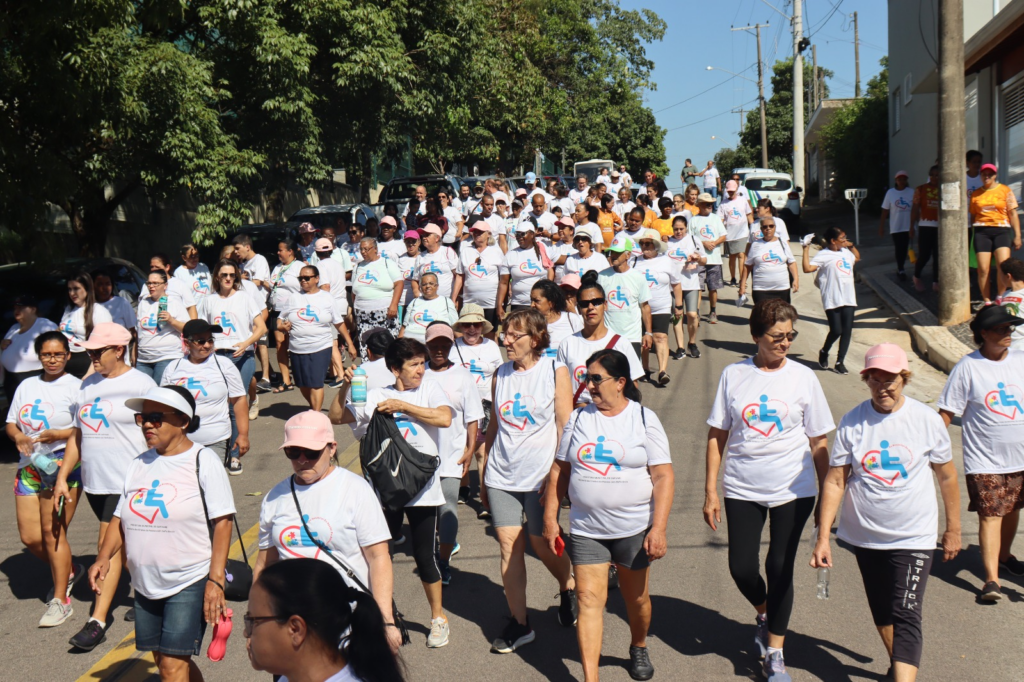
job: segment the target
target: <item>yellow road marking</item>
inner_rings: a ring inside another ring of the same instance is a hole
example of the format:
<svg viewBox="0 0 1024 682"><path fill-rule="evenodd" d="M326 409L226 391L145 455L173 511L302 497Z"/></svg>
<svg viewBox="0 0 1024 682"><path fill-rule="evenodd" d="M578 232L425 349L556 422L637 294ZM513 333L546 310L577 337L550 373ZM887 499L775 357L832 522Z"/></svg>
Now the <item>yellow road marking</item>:
<svg viewBox="0 0 1024 682"><path fill-rule="evenodd" d="M138 652L135 648L135 632L133 628L123 639L84 674L78 678L78 682L94 682L99 679L108 682L143 682L158 674L158 670L151 652ZM254 565L258 549L258 522L244 532L241 538L233 543L229 550L229 558L242 559L241 548L244 544L250 565ZM362 474L359 462L358 440L337 455L341 466L357 474Z"/></svg>

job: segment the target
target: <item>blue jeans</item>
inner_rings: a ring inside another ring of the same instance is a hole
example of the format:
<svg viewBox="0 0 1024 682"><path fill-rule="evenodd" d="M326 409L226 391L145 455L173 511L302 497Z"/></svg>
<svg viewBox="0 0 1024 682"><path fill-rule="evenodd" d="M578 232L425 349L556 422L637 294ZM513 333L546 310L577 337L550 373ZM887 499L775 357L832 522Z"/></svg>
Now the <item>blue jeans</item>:
<svg viewBox="0 0 1024 682"><path fill-rule="evenodd" d="M175 594L163 599L150 599L136 592L135 597L135 646L138 651L153 651L174 656L196 656L200 654L206 626L203 610L205 588L207 581L205 576Z"/></svg>
<svg viewBox="0 0 1024 682"><path fill-rule="evenodd" d="M136 363L136 369L146 374L152 378L157 385L160 385L166 368L173 360L162 360L154 363L144 363L140 361Z"/></svg>
<svg viewBox="0 0 1024 682"><path fill-rule="evenodd" d="M704 192L709 193L715 201L716 209L718 204L718 198L719 196L717 187L712 187L708 188L704 188Z"/></svg>
<svg viewBox="0 0 1024 682"><path fill-rule="evenodd" d="M246 393L246 402L248 398L249 385L255 371L255 359L253 351L247 351L237 358L232 357L230 352L220 353L218 350L218 353L231 360L240 373L242 381L243 387ZM235 415L233 407L229 404L228 409L231 426L231 435L229 439L228 450L228 458L239 458L238 449L235 443L238 433Z"/></svg>

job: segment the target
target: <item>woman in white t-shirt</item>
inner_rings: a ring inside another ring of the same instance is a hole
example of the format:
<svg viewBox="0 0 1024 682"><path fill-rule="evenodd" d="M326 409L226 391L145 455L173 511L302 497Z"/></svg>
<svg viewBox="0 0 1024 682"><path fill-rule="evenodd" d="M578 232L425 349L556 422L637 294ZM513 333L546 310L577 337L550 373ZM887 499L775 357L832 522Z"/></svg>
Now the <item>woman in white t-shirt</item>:
<svg viewBox="0 0 1024 682"><path fill-rule="evenodd" d="M756 641L765 656L763 671L766 677L786 674L782 650L793 603L793 571L801 533L814 508L819 482L823 480L828 466L827 433L835 428L823 391L813 371L785 357L798 333L793 329L798 313L788 302L769 298L754 305L749 324L757 351L753 357L728 366L722 373L710 416L703 516L713 531L721 522L721 507L716 483L725 454L724 492L728 531L729 570L737 586L756 611ZM765 567L769 589L760 575L759 554L764 521L770 522L770 539Z"/></svg>
<svg viewBox="0 0 1024 682"><path fill-rule="evenodd" d="M860 259L860 253L841 228L833 226L827 229L819 242L821 251L811 259L809 248L815 236L805 237L802 256L802 269L804 273L816 272L815 282L819 289L829 328L824 344L819 352L819 367L827 369L829 352L835 341L839 340L835 371L840 374L848 374L844 361L850 345L857 302L853 274L854 266Z"/></svg>
<svg viewBox="0 0 1024 682"><path fill-rule="evenodd" d="M1024 564L1013 555L1011 550L1024 498L1024 393L1021 387L1024 370L1024 352L1010 349L1013 330L1022 322L1000 306L987 306L980 310L970 324L978 350L963 357L954 367L938 401L939 411L948 428L957 414L961 415L963 462L966 486L970 500L968 511L978 512L980 550L985 572L985 582L979 598L994 603L1002 598L999 576L1000 567L1015 575L1024 575Z"/></svg>
<svg viewBox="0 0 1024 682"><path fill-rule="evenodd" d="M463 277L463 305L474 304L481 308L486 319L493 326L497 326L496 304L499 281L499 270L503 263L505 256L500 247L496 245L492 232L492 227L486 220L478 216L472 216L468 221L468 227L472 240L471 244L466 244L461 247L459 272Z"/></svg>
<svg viewBox="0 0 1024 682"><path fill-rule="evenodd" d="M190 243L184 245L180 251L183 264L174 269L173 277L180 280L188 287L197 303L202 301L202 297L209 295L213 287L210 269L203 263L199 262L199 253L195 246Z"/></svg>
<svg viewBox="0 0 1024 682"><path fill-rule="evenodd" d="M67 286L69 303L65 309L59 327L60 331L68 338L72 354L66 369L68 373L80 379L92 373L93 367L82 344L91 334L96 324L113 322L112 316L104 307L96 304L92 278L88 273L82 272L68 279Z"/></svg>
<svg viewBox="0 0 1024 682"><path fill-rule="evenodd" d="M274 389L273 393L281 393L295 388L289 368L289 335L278 323L284 308L292 295L301 293L302 289L298 279L299 273L304 264L297 256L299 252L297 244L291 239L279 241L277 254L280 262L273 270L269 279L261 282L261 286L269 291L269 301L272 312L269 317L267 327L274 331L278 369L281 375L281 385Z"/></svg>
<svg viewBox="0 0 1024 682"><path fill-rule="evenodd" d="M346 571L341 564L353 572L363 586L368 586L385 622L392 622L392 566L387 544L391 537L380 504L367 480L337 465L337 445L330 419L321 412L306 411L290 418L284 426L285 440L282 446L293 473L276 485L265 497L261 507L259 526L259 553L254 566L254 576L258 580L263 570L281 561L309 558L325 562L349 583ZM396 628L388 628L388 638L394 650L402 643ZM361 591L362 586L350 582L350 586Z"/></svg>
<svg viewBox="0 0 1024 682"><path fill-rule="evenodd" d="M640 406L640 393L630 378L631 368L625 354L613 349L600 349L589 358L585 382L591 386L592 403L573 413L561 436L558 452L547 482L550 492L545 499L544 537L553 552L562 533L558 521L559 502L567 493L572 502L567 550L572 562L580 602L578 636L585 678L597 678L610 566L617 566L619 587L625 600L631 636L629 673L633 679L650 679L654 672L646 647L646 634L650 625L651 609L648 591L650 562L664 557L667 551L666 529L674 492L674 477L667 435L654 411Z"/></svg>
<svg viewBox="0 0 1024 682"><path fill-rule="evenodd" d="M791 292L796 293L799 287L799 278L796 271L795 260L788 245L776 236L774 217L765 217L761 222L762 239L752 244L745 258L739 286L739 296L745 296L748 278L750 282L751 294L754 303L771 298L778 298L790 303Z"/></svg>
<svg viewBox="0 0 1024 682"><path fill-rule="evenodd" d="M684 214L673 217L673 236L667 240L667 256L679 267L680 279L679 286L681 291L683 306L672 308L677 321L673 326L677 349L671 356L677 360L684 359L688 350L692 357L699 357L699 350L696 344L697 332L699 325L699 311L702 283L708 258L703 244L696 234L689 232L689 220ZM688 345L684 345L683 326L684 317L681 312L685 313L686 326Z"/></svg>
<svg viewBox="0 0 1024 682"><path fill-rule="evenodd" d="M556 356L558 346L564 339L581 330L584 324L580 315L568 311L564 292L551 280L540 280L533 285L530 294L531 308L537 310L545 317L549 338L549 345L544 354L552 357Z"/></svg>
<svg viewBox="0 0 1024 682"><path fill-rule="evenodd" d="M156 386L150 376L125 363L125 354L132 337L128 331L115 323L99 323L82 346L93 364L94 372L82 382L75 399L74 435L68 439L63 462L54 485L53 499L70 498L70 482L77 465L81 464L82 487L89 505L99 522L99 545L103 544L113 515L123 490L126 472L133 459L147 447L141 431L135 423L133 412L124 406L125 400L144 395ZM69 642L74 648L90 651L105 638L109 611L115 592L110 589L97 594L90 619ZM109 584L115 587L119 578L123 557L123 553L114 555L108 576Z"/></svg>
<svg viewBox="0 0 1024 682"><path fill-rule="evenodd" d="M666 386L670 380L668 373L669 345L668 332L673 314L677 314L683 307L683 298L681 286L682 277L678 263L666 255L668 246L656 229L646 228L641 233L639 244L642 251L642 257L634 259L632 267L634 271L642 275L650 290L650 304L654 348L659 366L659 373L655 384L662 387ZM641 355L645 373L649 378L652 373L649 369L649 349L643 347Z"/></svg>
<svg viewBox="0 0 1024 682"><path fill-rule="evenodd" d="M349 587L338 573L321 560L300 558L268 566L253 583L248 602L249 612L244 615L242 635L246 638L248 656L253 669L273 674L281 682L316 679L325 682L404 682L405 674L387 640L396 626L383 620L371 597L360 590Z"/></svg>
<svg viewBox="0 0 1024 682"><path fill-rule="evenodd" d="M5 433L14 442L19 454L18 470L15 477L14 491L16 506L17 525L22 542L31 553L48 564L53 582L53 594L39 623L39 627L54 627L64 622L73 612L70 596L72 586L84 573L84 566L73 566L72 555L65 532L62 539L61 526L67 527L74 515L82 492L80 471L78 467L67 476L70 497L65 499L62 519L54 524L55 514L61 503L54 505L53 488L63 458L67 439L73 436L74 406L80 381L64 371L70 354L69 343L64 335L54 329L42 333L34 340L35 352L42 362L43 374L25 379L11 395Z"/></svg>
<svg viewBox="0 0 1024 682"><path fill-rule="evenodd" d="M358 339L367 331L379 327L387 330L397 337L401 326L400 308L405 281L400 264L380 255L378 244L373 238L362 238L358 245L362 260L356 265L352 275L352 283L354 298L353 308L356 333ZM364 348L360 351L363 362L369 361Z"/></svg>
<svg viewBox="0 0 1024 682"><path fill-rule="evenodd" d="M490 509L500 549L503 585L511 616L501 636L492 643L492 652L509 653L536 638L527 618L525 548L523 517L525 513L529 541L536 554L559 583L560 601L558 620L563 627L571 627L575 622L578 609L568 555L556 556L544 541L541 492L558 446L558 438L572 410L569 373L563 363L543 353L550 343L544 316L535 309L514 311L506 318L504 344L509 359L495 374L492 386L492 415L486 437L486 452L481 479L481 502Z"/></svg>
<svg viewBox="0 0 1024 682"><path fill-rule="evenodd" d="M499 269L499 281L496 305L498 320L503 321L507 309L514 311L530 308L530 292L534 284L542 279L554 280L554 272L536 237L537 225L533 218L519 222L515 235L518 247L508 250ZM506 308L506 298L509 304Z"/></svg>
<svg viewBox="0 0 1024 682"><path fill-rule="evenodd" d="M37 317L38 301L35 296L23 295L14 300L14 317L16 324L12 325L0 343L0 362L3 366L3 386L5 395L13 396L20 383L28 378L41 375L43 369L34 347L35 339L45 332L58 329L56 325L48 319Z"/></svg>
<svg viewBox="0 0 1024 682"><path fill-rule="evenodd" d="M407 230L402 238L405 249L403 254L397 258L397 264L404 280L404 292L400 300L399 313L399 319L404 319L404 309L418 294L418 287L416 271L416 263L419 257L421 249L421 239L417 230Z"/></svg>
<svg viewBox="0 0 1024 682"><path fill-rule="evenodd" d="M406 307L403 323L398 334L399 338L410 338L424 343L426 329L433 321L443 321L451 325L457 320L458 314L454 301L438 295L439 281L437 274L430 272L425 272L420 276L418 284L420 295L409 303Z"/></svg>
<svg viewBox="0 0 1024 682"><path fill-rule="evenodd" d="M784 242L790 242L790 237L786 225L782 218L778 217L777 211L769 198L761 198L754 208L755 210L756 220L751 224L749 239L745 252L749 254L750 246L754 241L763 240L764 236L760 224L761 219L766 218L774 218L774 222L776 226L775 234L777 238Z"/></svg>
<svg viewBox="0 0 1024 682"><path fill-rule="evenodd" d="M941 417L931 408L902 394L911 377L905 352L895 344L879 344L867 350L862 376L872 396L842 417L834 441L829 470L822 487L817 542L810 563L815 568L834 566L829 536L842 502L837 538L851 545L861 574L871 613L891 663L885 679L915 681L923 649L922 608L937 539L938 511L932 474L936 474L944 506L946 527L942 537L943 561L951 561L961 549L960 496L949 436Z"/></svg>
<svg viewBox="0 0 1024 682"><path fill-rule="evenodd" d="M113 520L89 571L90 585L101 595L117 585L108 579L116 556L124 552L135 594L135 649L140 652L153 652L162 681L177 681L188 678L192 657L200 654L206 627L225 619L226 564L235 509L231 487L220 458L210 450L191 441L189 437L200 425L193 396L182 386L170 386L150 389L145 395L125 401L124 407L135 412L134 419L150 448L136 457L129 465Z"/></svg>
<svg viewBox="0 0 1024 682"><path fill-rule="evenodd" d="M565 274L575 274L580 277L591 271L600 272L609 267L608 258L594 250L593 236L588 232L577 227L571 244L576 249L576 253L571 253L566 257L565 268Z"/></svg>
<svg viewBox="0 0 1024 682"><path fill-rule="evenodd" d="M177 297L167 297L167 274L159 269L149 273L146 284L147 293L139 298L137 310L138 332L137 356L135 367L152 378L157 385L161 385L164 371L168 364L182 357L182 343L181 330L190 318L187 310Z"/></svg>
<svg viewBox="0 0 1024 682"><path fill-rule="evenodd" d="M292 295L284 305L277 323L278 328L289 335L289 354L294 382L313 411L318 411L322 408L325 378L331 365L332 347L334 343L331 331L332 325L351 348L352 344L344 319L346 302L342 299L336 299L329 293L319 288L319 272L316 266L307 265L301 268L298 278L303 292Z"/></svg>

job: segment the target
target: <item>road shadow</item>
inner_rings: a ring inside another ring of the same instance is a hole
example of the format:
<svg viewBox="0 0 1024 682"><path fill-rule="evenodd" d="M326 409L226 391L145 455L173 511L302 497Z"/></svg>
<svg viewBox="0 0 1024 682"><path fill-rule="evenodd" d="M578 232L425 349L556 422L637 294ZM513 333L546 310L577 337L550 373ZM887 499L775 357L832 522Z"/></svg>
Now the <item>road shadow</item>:
<svg viewBox="0 0 1024 682"><path fill-rule="evenodd" d="M745 342L741 342L713 339L704 339L699 342L707 347L719 350L736 353L741 360L751 356L756 351L756 347L753 343Z"/></svg>
<svg viewBox="0 0 1024 682"><path fill-rule="evenodd" d="M259 417L272 417L285 421L295 415L309 410L309 406L305 404L299 405L294 405L287 402L277 402L261 406L259 413Z"/></svg>
<svg viewBox="0 0 1024 682"><path fill-rule="evenodd" d="M949 562L943 562L941 548L936 551L929 579L937 579L965 592L973 597L976 604L987 607L996 606L999 602L988 602L980 599L981 588L985 581L985 573L979 546L975 544L965 546L957 557ZM1024 602L1024 592L1016 588L1024 588L1024 577L1012 575L1006 571L1000 571L1000 584L1004 597L1014 603ZM964 576L964 572L974 576L973 581Z"/></svg>

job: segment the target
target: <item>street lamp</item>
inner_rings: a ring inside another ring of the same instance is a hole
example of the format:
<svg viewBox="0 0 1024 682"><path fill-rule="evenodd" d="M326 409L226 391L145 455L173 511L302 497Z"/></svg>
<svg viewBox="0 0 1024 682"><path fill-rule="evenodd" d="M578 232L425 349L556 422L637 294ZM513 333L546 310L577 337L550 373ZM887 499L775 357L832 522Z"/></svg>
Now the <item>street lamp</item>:
<svg viewBox="0 0 1024 682"><path fill-rule="evenodd" d="M762 167L768 168L768 159L765 104L763 88L763 79L759 68L757 81L719 67L709 66L705 67L707 71L718 70L757 84L759 94L758 98L759 104Z"/></svg>
<svg viewBox="0 0 1024 682"><path fill-rule="evenodd" d="M757 81L753 79L746 77L734 72L729 71L720 67L714 67L709 65L706 68L707 71L718 70L729 74L735 77L738 77L753 83L757 83Z"/></svg>

